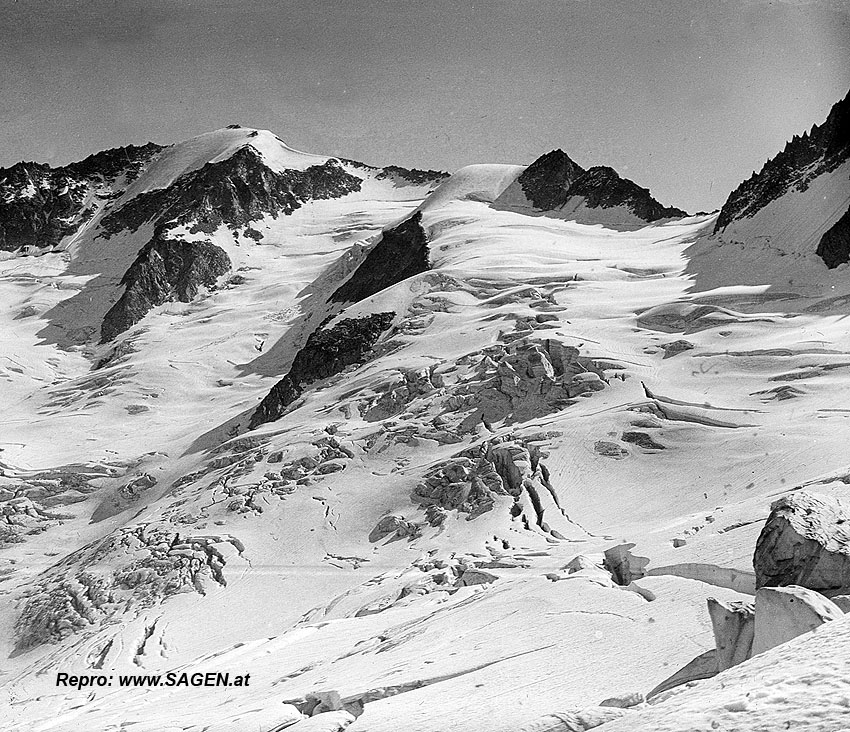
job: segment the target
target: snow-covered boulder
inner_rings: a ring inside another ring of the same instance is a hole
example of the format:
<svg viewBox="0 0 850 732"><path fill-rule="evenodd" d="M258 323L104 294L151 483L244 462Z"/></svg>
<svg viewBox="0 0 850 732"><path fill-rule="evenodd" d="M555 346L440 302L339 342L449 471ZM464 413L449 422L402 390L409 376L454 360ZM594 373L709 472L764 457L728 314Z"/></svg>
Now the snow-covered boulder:
<svg viewBox="0 0 850 732"><path fill-rule="evenodd" d="M758 539L753 560L757 587L797 585L821 592L836 594L843 588L850 588L850 518L840 503L831 497L805 492L800 492L782 498L772 504L770 514Z"/></svg>

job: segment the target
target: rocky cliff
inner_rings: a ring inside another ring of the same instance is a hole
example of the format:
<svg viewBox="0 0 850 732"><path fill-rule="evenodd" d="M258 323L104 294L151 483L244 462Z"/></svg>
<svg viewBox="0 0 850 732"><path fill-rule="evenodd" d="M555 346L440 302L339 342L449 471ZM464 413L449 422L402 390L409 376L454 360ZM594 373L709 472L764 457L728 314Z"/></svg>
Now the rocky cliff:
<svg viewBox="0 0 850 732"><path fill-rule="evenodd" d="M850 261L850 209L848 209L838 221L823 234L816 250L816 254L822 258L827 266L832 269L843 263Z"/></svg>
<svg viewBox="0 0 850 732"><path fill-rule="evenodd" d="M303 348L297 353L289 371L272 389L262 401L250 419L250 428L278 419L289 405L300 396L306 386L315 381L326 378L338 373L348 366L361 362L375 344L382 333L389 328L395 316L394 312L383 312L360 318L344 319L332 328L327 329L319 328L311 334Z"/></svg>
<svg viewBox="0 0 850 732"><path fill-rule="evenodd" d="M139 321L154 307L170 301L189 302L198 294L201 288L213 286L218 277L231 270L231 262L225 251L210 242L186 241L169 237L165 230L160 228L140 252L120 283L126 287L124 293L105 315L101 329L101 342L108 342Z"/></svg>
<svg viewBox="0 0 850 732"><path fill-rule="evenodd" d="M554 209L563 204L568 198L567 192L585 171L561 150L557 149L542 156L536 160L523 172L518 181L527 198L535 208L542 210L549 210Z"/></svg>
<svg viewBox="0 0 850 732"><path fill-rule="evenodd" d="M382 233L381 238L348 280L333 293L330 300L337 302L358 302L390 286L429 269L427 240L425 232L421 225L421 213L417 213L397 226Z"/></svg>

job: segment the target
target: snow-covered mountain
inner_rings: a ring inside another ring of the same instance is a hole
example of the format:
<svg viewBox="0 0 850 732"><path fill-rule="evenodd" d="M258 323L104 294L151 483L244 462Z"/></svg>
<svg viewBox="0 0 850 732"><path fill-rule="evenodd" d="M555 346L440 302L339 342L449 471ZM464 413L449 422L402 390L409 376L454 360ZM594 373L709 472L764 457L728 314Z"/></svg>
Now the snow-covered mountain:
<svg viewBox="0 0 850 732"><path fill-rule="evenodd" d="M850 96L834 105L825 121L787 143L784 149L731 193L718 216L711 236L702 237L689 252L691 268L699 287L709 289L720 284L769 284L768 296L779 300L786 293L811 295L814 303L821 295L841 288L847 274L842 269L850 259L848 228L850 205Z"/></svg>
<svg viewBox="0 0 850 732"><path fill-rule="evenodd" d="M680 684L717 675L716 627L705 607L709 596L740 610L765 582L752 557L772 501L806 486L833 497L847 492L845 393L848 387L847 267L818 264L824 282L787 283L779 301L759 270L719 266L717 253L749 248L771 263L753 228L768 210L800 195L797 176L779 197L749 194L719 215L685 216L607 168L582 169L558 150L528 166L480 164L447 175L296 152L270 132L232 126L178 144L111 151L58 170L26 163L0 175L2 384L0 523L0 684L12 713L9 730L276 730L302 719L291 729L412 730L651 729L655 720L692 729L768 729L792 705L813 720L797 679L782 700L758 694L759 679L802 658L814 670L828 647L847 654L846 632L829 630L830 641L781 646L690 690ZM119 673L250 672L251 686L117 688ZM831 152L809 162L808 191L840 188ZM98 688L57 688L57 672L113 678ZM722 691L724 675L753 692L743 706ZM821 708L817 729L836 729L838 704ZM845 678L823 671L834 695L850 694ZM771 546L783 544L786 518L773 518ZM623 711L655 689L657 708ZM758 555L768 562L772 549L762 540ZM793 576L785 558L776 577Z"/></svg>
<svg viewBox="0 0 850 732"><path fill-rule="evenodd" d="M496 207L530 214L534 213L586 223L599 223L616 227L639 227L651 222L688 216L685 212L675 207L665 207L653 198L648 189L642 188L630 180L621 178L614 169L606 166L596 166L586 170L574 162L559 148L542 156L526 168L517 178L494 202Z"/></svg>

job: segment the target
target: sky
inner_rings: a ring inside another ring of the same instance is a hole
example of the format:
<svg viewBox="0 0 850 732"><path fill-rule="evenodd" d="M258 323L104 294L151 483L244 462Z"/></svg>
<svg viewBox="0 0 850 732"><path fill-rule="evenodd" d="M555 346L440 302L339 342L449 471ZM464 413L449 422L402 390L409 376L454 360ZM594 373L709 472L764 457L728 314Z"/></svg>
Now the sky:
<svg viewBox="0 0 850 732"><path fill-rule="evenodd" d="M830 108L850 89L850 0L372 0L0 0L0 167L27 159L61 165L102 149L149 141L170 143L233 123L274 131L295 149L375 163L452 170L473 162L527 163L559 147L583 167L606 164L651 190L660 202L694 211L718 208L732 189L778 151L790 137L824 120Z"/></svg>

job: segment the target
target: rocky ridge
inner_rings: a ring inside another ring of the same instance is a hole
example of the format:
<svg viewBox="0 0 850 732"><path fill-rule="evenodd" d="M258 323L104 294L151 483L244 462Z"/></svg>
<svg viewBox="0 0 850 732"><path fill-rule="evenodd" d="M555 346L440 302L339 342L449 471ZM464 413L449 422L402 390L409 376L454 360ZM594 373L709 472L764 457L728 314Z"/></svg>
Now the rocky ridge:
<svg viewBox="0 0 850 732"><path fill-rule="evenodd" d="M825 122L800 136L795 135L782 151L766 163L761 170L739 185L729 196L723 206L715 224L714 233L720 232L736 219L751 217L768 204L792 190L805 191L814 179L837 168L850 157L850 93L833 106Z"/></svg>
<svg viewBox="0 0 850 732"><path fill-rule="evenodd" d="M121 193L129 184L138 177L146 165L164 148L152 142L142 146L128 146L94 154L81 161L55 168L45 164L23 162L6 169L0 169L0 251L41 250L57 246L66 237L76 232L102 208Z"/></svg>
<svg viewBox="0 0 850 732"><path fill-rule="evenodd" d="M341 285L330 297L330 302L343 302L356 303L408 278L429 270L427 235L421 225L422 213L418 213L394 227L382 232L377 242L369 251L364 259L346 282Z"/></svg>
<svg viewBox="0 0 850 732"><path fill-rule="evenodd" d="M141 193L103 217L101 224L104 234L109 236L123 230L135 230L145 223L173 226L187 224L195 231L212 232L222 225L235 229L242 228L264 216L289 215L306 201L339 197L360 189L362 179L347 172L338 161L332 159L304 170L286 170L278 173L267 166L260 155L250 144L246 144L225 160L206 163L201 169L182 174L169 187Z"/></svg>

